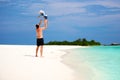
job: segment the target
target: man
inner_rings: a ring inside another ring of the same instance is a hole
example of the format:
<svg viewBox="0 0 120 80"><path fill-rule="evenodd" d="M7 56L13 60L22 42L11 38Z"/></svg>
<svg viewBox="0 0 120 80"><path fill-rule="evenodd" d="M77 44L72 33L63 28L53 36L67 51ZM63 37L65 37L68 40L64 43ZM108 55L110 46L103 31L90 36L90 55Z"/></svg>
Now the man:
<svg viewBox="0 0 120 80"><path fill-rule="evenodd" d="M43 30L45 30L46 29L48 25L47 16L44 16L44 26L42 27L41 28L42 20L40 20L39 24L36 24L36 32L37 42L36 53L36 57L38 57L38 52L40 46L40 55L42 58L43 54L43 47L44 43L43 34Z"/></svg>

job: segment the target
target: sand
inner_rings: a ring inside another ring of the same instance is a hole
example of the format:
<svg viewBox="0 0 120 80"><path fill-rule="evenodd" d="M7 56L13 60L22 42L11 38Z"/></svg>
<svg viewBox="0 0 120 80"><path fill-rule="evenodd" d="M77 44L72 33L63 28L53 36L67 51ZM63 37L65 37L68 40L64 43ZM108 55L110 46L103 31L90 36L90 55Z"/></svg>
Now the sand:
<svg viewBox="0 0 120 80"><path fill-rule="evenodd" d="M62 63L62 60L61 55L62 57L65 53L66 54L63 50L77 48L80 46L44 46L44 50L43 55L44 57L41 58L39 53L39 57L35 57L35 52L36 46L32 45L0 45L0 80L75 80L74 71L68 66Z"/></svg>

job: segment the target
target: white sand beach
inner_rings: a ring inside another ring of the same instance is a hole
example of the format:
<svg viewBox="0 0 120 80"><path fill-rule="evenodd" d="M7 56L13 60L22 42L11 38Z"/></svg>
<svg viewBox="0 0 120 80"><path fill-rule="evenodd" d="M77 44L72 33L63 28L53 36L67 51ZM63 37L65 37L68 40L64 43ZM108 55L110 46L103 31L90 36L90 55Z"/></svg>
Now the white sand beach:
<svg viewBox="0 0 120 80"><path fill-rule="evenodd" d="M66 65L61 62L61 56L65 54L65 52L61 50L63 50L70 49L80 47L78 46L44 46L44 50L43 55L45 57L40 58L40 54L39 53L39 57L35 57L35 52L36 46L30 45L0 45L0 80L75 80L74 73L74 71Z"/></svg>

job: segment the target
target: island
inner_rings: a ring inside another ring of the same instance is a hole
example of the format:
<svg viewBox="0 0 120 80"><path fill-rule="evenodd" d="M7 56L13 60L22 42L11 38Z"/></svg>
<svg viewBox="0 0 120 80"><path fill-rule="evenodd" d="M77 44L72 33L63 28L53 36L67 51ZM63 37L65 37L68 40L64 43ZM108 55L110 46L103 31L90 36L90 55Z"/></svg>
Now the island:
<svg viewBox="0 0 120 80"><path fill-rule="evenodd" d="M51 41L45 44L48 45L74 45L87 46L96 46L97 44L97 46L102 44L101 43L94 40L90 40L89 42L86 38L79 39L81 38L78 39L73 41L66 41L68 40L60 41Z"/></svg>

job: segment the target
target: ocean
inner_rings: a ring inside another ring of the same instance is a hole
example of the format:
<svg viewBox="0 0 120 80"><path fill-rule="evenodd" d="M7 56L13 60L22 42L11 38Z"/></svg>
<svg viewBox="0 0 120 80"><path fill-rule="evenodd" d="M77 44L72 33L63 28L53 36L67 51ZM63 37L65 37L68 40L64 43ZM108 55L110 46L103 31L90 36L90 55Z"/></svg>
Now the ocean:
<svg viewBox="0 0 120 80"><path fill-rule="evenodd" d="M74 74L76 77L76 79L74 80L120 80L120 46L91 46L93 47L88 47L78 48L70 50L65 51L69 54L64 55L63 58L63 62L66 64L75 71Z"/></svg>

